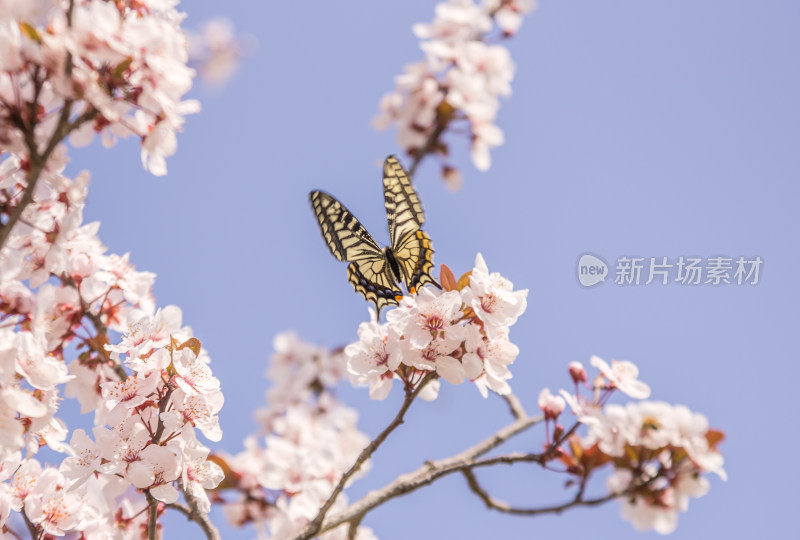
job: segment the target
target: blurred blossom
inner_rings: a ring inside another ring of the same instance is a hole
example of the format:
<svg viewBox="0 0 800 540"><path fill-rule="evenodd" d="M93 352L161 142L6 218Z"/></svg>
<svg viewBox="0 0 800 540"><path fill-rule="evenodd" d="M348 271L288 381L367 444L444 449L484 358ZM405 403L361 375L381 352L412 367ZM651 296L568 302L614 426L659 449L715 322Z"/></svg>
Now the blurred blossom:
<svg viewBox="0 0 800 540"><path fill-rule="evenodd" d="M104 145L111 145L118 138L136 135L142 139L141 159L145 168L156 175L166 174L166 160L176 149L175 133L182 130L186 115L199 111L199 102L182 99L191 87L194 71L187 66L186 38L180 26L184 16L175 9L176 2L159 0L56 2L40 0L33 2L2 2L0 9L0 147L25 159L34 144L40 152L54 139L58 143L67 133L75 146L87 145L95 134L101 134ZM38 111L33 123L23 127L15 118L30 110ZM63 110L74 124L64 134ZM49 170L58 170L63 157L47 163ZM22 132L33 126L33 134Z"/></svg>
<svg viewBox="0 0 800 540"><path fill-rule="evenodd" d="M503 131L494 123L500 106L499 97L510 97L515 66L507 49L495 41L516 34L523 17L535 7L531 0L488 0L479 5L470 0L450 0L436 5L434 21L414 25L413 30L425 55L425 59L406 66L404 73L395 77L395 90L381 98L379 115L373 119L373 126L380 130L396 124L398 144L410 155L419 158L428 152L448 156L448 145L441 137L449 130L468 131L473 163L480 170L487 171L491 164L490 150L504 143ZM458 189L462 176L452 165L445 163L442 168L442 175L450 189Z"/></svg>
<svg viewBox="0 0 800 540"><path fill-rule="evenodd" d="M190 64L197 68L203 81L211 86L224 86L236 72L242 59L255 52L258 46L257 38L250 34L243 34L237 35L232 21L223 17L218 17L206 21L197 32L188 32Z"/></svg>

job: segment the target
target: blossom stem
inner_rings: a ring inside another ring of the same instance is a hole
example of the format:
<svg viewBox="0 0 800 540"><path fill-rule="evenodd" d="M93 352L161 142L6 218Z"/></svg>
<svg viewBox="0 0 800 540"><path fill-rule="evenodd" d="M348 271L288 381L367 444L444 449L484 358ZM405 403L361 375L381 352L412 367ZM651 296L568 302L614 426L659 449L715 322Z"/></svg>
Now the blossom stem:
<svg viewBox="0 0 800 540"><path fill-rule="evenodd" d="M407 389L403 403L395 417L390 423L360 454L353 465L341 478L328 499L315 517L300 533L296 538L300 540L308 540L321 532L322 526L327 513L348 481L374 453L392 432L403 423L405 414L419 393L429 381L433 378L433 374L429 373L425 375L412 391ZM360 521L361 516L356 515L347 520L338 521L337 525L348 522ZM326 526L325 530L331 528Z"/></svg>

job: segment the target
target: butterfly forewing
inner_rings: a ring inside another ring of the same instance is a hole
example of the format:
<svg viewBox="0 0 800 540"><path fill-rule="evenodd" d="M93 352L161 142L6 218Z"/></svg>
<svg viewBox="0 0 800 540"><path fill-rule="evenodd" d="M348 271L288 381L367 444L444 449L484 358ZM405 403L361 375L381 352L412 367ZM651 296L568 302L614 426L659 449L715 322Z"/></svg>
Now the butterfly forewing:
<svg viewBox="0 0 800 540"><path fill-rule="evenodd" d="M379 316L382 308L387 305L396 305L402 294L397 288L386 258L379 246L357 219L347 208L331 195L320 191L312 191L310 195L310 200L321 230L323 237L331 252L338 260L352 262L348 267L348 280L357 292L375 304Z"/></svg>
<svg viewBox="0 0 800 540"><path fill-rule="evenodd" d="M403 239L408 235L420 229L424 221L424 213L418 196L411 183L409 176L395 157L389 156L384 163L384 188L385 206L392 248L400 245Z"/></svg>
<svg viewBox="0 0 800 540"><path fill-rule="evenodd" d="M377 257L383 259L381 248L356 218L345 206L332 196L322 191L312 191L310 195L310 200L321 230L324 239L332 254L340 261L352 261Z"/></svg>
<svg viewBox="0 0 800 540"><path fill-rule="evenodd" d="M431 239L421 228L425 220L421 203L408 175L396 158L389 156L384 162L384 196L392 250L403 272L407 289L413 294L422 286L428 283L440 287L429 273L433 266L433 251Z"/></svg>

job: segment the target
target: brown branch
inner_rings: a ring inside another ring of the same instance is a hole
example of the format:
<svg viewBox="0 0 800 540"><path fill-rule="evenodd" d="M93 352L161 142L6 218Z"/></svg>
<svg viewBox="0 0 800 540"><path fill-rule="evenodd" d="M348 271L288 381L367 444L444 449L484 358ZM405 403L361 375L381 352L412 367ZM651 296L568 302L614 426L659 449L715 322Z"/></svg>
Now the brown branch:
<svg viewBox="0 0 800 540"><path fill-rule="evenodd" d="M483 466L482 461L475 462L476 458L485 454L507 440L543 420L542 416L532 418L527 416L518 419L472 447L454 456L437 461L429 461L417 470L399 477L394 481L381 489L368 493L364 498L326 520L320 528L319 533L328 531L343 524L362 519L369 511L391 499L407 494L432 483L436 480L449 474L477 466ZM522 456L514 457L514 461L523 461ZM538 461L531 458L524 458L529 461ZM539 461L542 456L537 456Z"/></svg>
<svg viewBox="0 0 800 540"><path fill-rule="evenodd" d="M423 147L414 153L412 163L408 171L410 177L413 178L415 171L422 161L433 149L438 141L439 138L447 127L448 121L439 118L437 125L428 137Z"/></svg>
<svg viewBox="0 0 800 540"><path fill-rule="evenodd" d="M153 497L148 490L145 492L147 499L149 507L148 534L148 540L156 540L157 518L158 500Z"/></svg>
<svg viewBox="0 0 800 540"><path fill-rule="evenodd" d="M197 500L182 484L181 491L188 504L188 507L177 502L166 505L168 508L172 508L184 514L188 520L197 523L204 532L208 540L222 540L219 532L207 515L199 510Z"/></svg>
<svg viewBox="0 0 800 540"><path fill-rule="evenodd" d="M32 538L37 540L41 538L44 531L38 526L31 522L24 508L23 508L21 512L25 523Z"/></svg>
<svg viewBox="0 0 800 540"><path fill-rule="evenodd" d="M509 393L501 396L506 402L508 405L511 413L515 419L519 419L526 418L527 414L524 408L518 398L513 394Z"/></svg>
<svg viewBox="0 0 800 540"><path fill-rule="evenodd" d="M466 468L461 471L465 477L471 490L486 504L487 508L514 515L524 515L529 516L547 514L559 514L568 509L573 507L584 506L595 506L610 501L622 495L618 493L611 493L599 498L591 499L583 499L583 489L579 490L575 497L571 500L562 504L548 507L532 508L517 508L512 506L505 502L493 497L480 486L472 469Z"/></svg>
<svg viewBox="0 0 800 540"><path fill-rule="evenodd" d="M307 540L322 532L321 528L327 513L344 487L347 482L361 467L397 427L404 423L404 416L414 400L427 383L432 379L433 375L429 373L425 375L413 390L407 389L403 403L395 417L390 423L360 454L353 465L341 478L331 494L314 519L306 525L296 538L303 540ZM337 525L346 522L351 522L358 518L359 522L361 517L357 515L350 519L340 521Z"/></svg>

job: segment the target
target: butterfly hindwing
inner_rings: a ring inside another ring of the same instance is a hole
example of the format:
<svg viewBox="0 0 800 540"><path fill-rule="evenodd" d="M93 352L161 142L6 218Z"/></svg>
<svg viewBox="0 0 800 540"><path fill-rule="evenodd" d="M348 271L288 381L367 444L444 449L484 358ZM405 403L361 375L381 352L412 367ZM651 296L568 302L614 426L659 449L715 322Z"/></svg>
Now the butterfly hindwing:
<svg viewBox="0 0 800 540"><path fill-rule="evenodd" d="M356 292L362 295L366 300L374 303L377 311L377 318L380 319L380 313L383 307L390 305L398 305L400 297L402 299L402 293L396 287L384 259L384 268L379 272L374 272L368 264L352 262L348 267L348 280L353 286Z"/></svg>
<svg viewBox="0 0 800 540"><path fill-rule="evenodd" d="M392 249L406 279L406 286L410 293L414 294L423 286L429 283L438 288L442 288L429 273L433 268L433 247L429 236L423 230L418 230L401 239L401 244Z"/></svg>

